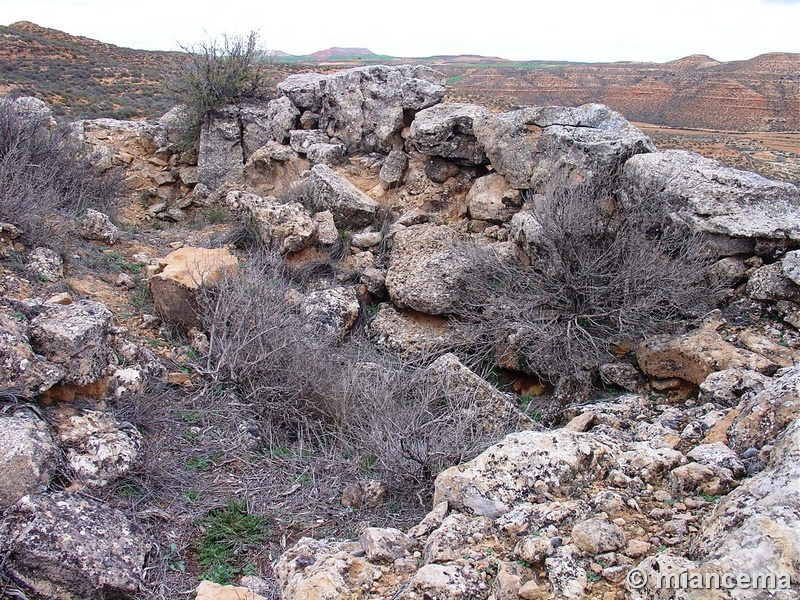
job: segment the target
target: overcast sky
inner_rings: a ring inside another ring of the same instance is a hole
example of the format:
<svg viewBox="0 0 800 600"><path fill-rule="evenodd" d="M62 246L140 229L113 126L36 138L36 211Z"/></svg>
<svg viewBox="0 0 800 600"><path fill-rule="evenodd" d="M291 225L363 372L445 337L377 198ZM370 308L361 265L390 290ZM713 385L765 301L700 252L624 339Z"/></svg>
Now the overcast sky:
<svg viewBox="0 0 800 600"><path fill-rule="evenodd" d="M471 53L521 60L526 59L592 61L638 60L663 62L692 54L705 54L722 61L746 59L767 52L800 52L800 0L548 0L504 0L444 2L435 0L409 0L379 2L362 0L308 0L304 2L267 0L124 0L0 0L0 22L6 25L22 20L127 47L165 51L223 34L242 35L257 29L265 47L295 54L306 54L332 46L365 47L377 53L404 57Z"/></svg>

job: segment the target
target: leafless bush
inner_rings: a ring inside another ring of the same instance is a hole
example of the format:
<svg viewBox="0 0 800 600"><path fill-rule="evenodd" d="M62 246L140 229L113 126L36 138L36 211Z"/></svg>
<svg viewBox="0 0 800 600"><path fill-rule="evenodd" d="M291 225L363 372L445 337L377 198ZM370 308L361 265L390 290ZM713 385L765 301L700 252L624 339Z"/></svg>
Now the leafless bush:
<svg viewBox="0 0 800 600"><path fill-rule="evenodd" d="M674 328L686 318L704 313L713 306L717 292L709 287L703 276L707 263L700 240L683 231L663 228L657 202L622 209L616 202L613 188L586 186L552 186L542 195L531 197L534 238L529 241L530 266L503 260L489 252L476 250L473 254L475 266L469 301L460 310L475 323L473 344L486 354L550 381L563 393L587 389L597 366L609 358L612 344L631 345L646 336Z"/></svg>
<svg viewBox="0 0 800 600"><path fill-rule="evenodd" d="M470 394L430 375L423 366L378 354L370 344L356 337L334 347L307 331L295 310L284 302L288 287L280 258L271 256L251 261L240 277L221 288L206 304L210 349L203 370L212 381L234 385L242 401L256 407L262 418L288 430L290 436L304 436L318 444L333 444L359 456L391 479L426 481L442 469L477 453L515 425L507 421L484 422L478 393Z"/></svg>
<svg viewBox="0 0 800 600"><path fill-rule="evenodd" d="M107 212L119 193L121 181L117 173L102 172L93 162L87 149L77 142L66 127L53 127L48 117L20 114L12 101L0 100L0 221L13 223L22 229L26 240L31 243L53 244L53 219L58 215L73 218L90 206Z"/></svg>

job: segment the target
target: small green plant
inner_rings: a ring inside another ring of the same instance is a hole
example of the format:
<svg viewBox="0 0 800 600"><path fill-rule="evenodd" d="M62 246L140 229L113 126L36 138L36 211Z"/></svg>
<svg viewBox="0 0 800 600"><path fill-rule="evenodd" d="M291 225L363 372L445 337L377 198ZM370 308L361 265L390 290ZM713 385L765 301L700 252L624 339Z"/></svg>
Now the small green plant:
<svg viewBox="0 0 800 600"><path fill-rule="evenodd" d="M210 568L203 577L224 585L231 583L237 574L253 570L253 566L243 562L249 550L257 548L264 543L269 532L268 519L262 516L250 514L245 500L229 499L225 507L212 510L205 518L199 521L198 525L204 533L195 547L200 565Z"/></svg>
<svg viewBox="0 0 800 600"><path fill-rule="evenodd" d="M197 424L201 422L203 417L202 413L198 411L187 410L183 411L179 411L177 414L177 418L187 423Z"/></svg>
<svg viewBox="0 0 800 600"><path fill-rule="evenodd" d="M212 457L206 456L201 456L197 457L192 457L187 460L186 464L188 468L198 470L202 470L207 468L213 465L213 461Z"/></svg>
<svg viewBox="0 0 800 600"><path fill-rule="evenodd" d="M596 582L600 581L603 577L599 574L588 570L586 572L587 580L590 582Z"/></svg>
<svg viewBox="0 0 800 600"><path fill-rule="evenodd" d="M201 497L201 493L194 488L191 488L185 492L181 497L182 501L187 504L192 503L198 501Z"/></svg>
<svg viewBox="0 0 800 600"><path fill-rule="evenodd" d="M182 559L176 543L171 543L169 553L165 556L165 560L170 570L178 571L182 573L186 571L186 562Z"/></svg>
<svg viewBox="0 0 800 600"><path fill-rule="evenodd" d="M704 499L704 500L713 504L717 504L719 503L722 496L718 494L700 494L700 497Z"/></svg>

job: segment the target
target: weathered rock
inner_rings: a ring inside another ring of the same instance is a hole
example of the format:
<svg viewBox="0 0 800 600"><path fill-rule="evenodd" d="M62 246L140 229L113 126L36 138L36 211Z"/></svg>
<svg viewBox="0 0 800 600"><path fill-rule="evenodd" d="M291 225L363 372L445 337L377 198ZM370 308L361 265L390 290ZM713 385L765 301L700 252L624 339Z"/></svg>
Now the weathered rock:
<svg viewBox="0 0 800 600"><path fill-rule="evenodd" d="M440 526L429 535L422 553L425 563L444 563L455 560L461 557L464 547L468 545L467 539L477 536L486 536L492 532L492 524L491 519L484 517L472 517L459 513L452 513L444 519Z"/></svg>
<svg viewBox="0 0 800 600"><path fill-rule="evenodd" d="M128 473L138 459L142 440L141 434L130 424L122 425L109 413L91 410L74 410L68 407L52 411L49 416L53 419L57 438L64 452L67 464L79 481L93 488L104 487L110 482Z"/></svg>
<svg viewBox="0 0 800 600"><path fill-rule="evenodd" d="M735 368L710 373L700 386L700 400L707 402L712 402L725 406L736 406L743 395L749 392L760 393L770 381L770 378L756 371L740 368Z"/></svg>
<svg viewBox="0 0 800 600"><path fill-rule="evenodd" d="M454 159L469 165L478 165L486 162L486 156L474 133L474 123L478 120L488 118L489 111L485 108L469 104L455 103L442 103L419 112L412 123L408 139L408 143L421 154Z"/></svg>
<svg viewBox="0 0 800 600"><path fill-rule="evenodd" d="M644 382L640 372L632 365L625 363L606 363L599 367L600 376L604 383L616 385L628 391L636 391Z"/></svg>
<svg viewBox="0 0 800 600"><path fill-rule="evenodd" d="M576 524L573 528L571 535L572 543L585 553L595 555L607 552L613 552L625 547L627 540L623 530L615 524L603 519L593 518Z"/></svg>
<svg viewBox="0 0 800 600"><path fill-rule="evenodd" d="M44 392L63 378L64 372L61 367L50 362L35 353L31 347L24 322L0 313L0 388L4 389L8 394L24 398L31 398Z"/></svg>
<svg viewBox="0 0 800 600"><path fill-rule="evenodd" d="M408 536L399 530L394 528L385 528L367 527L359 538L359 542L363 547L367 560L374 563L386 562L390 563L408 554L413 546L413 540Z"/></svg>
<svg viewBox="0 0 800 600"><path fill-rule="evenodd" d="M380 232L372 231L370 232L366 232L355 234L350 238L350 243L353 247L366 250L367 249L372 248L380 244L383 239L383 234Z"/></svg>
<svg viewBox="0 0 800 600"><path fill-rule="evenodd" d="M381 303L377 313L367 326L367 335L374 344L400 354L415 355L423 354L429 355L453 346L458 340L459 330L456 324L447 318L411 311L399 311L390 303ZM385 274L382 281L385 283Z"/></svg>
<svg viewBox="0 0 800 600"><path fill-rule="evenodd" d="M783 573L791 576L793 587L797 585L797 575L800 571L800 492L797 483L800 479L800 421L795 421L776 441L767 469L743 482L737 489L721 501L709 519L704 524L691 552L700 563L699 571L721 573ZM764 590L740 590L739 598L762 598Z"/></svg>
<svg viewBox="0 0 800 600"><path fill-rule="evenodd" d="M368 225L373 221L378 207L377 203L348 181L339 175L326 165L315 165L312 169L309 181L309 194L314 205L330 210L338 226L348 229Z"/></svg>
<svg viewBox="0 0 800 600"><path fill-rule="evenodd" d="M576 108L558 107L528 107L496 115L486 114L477 119L473 128L478 141L495 170L506 178L512 186L518 189L535 188L548 181L563 183L603 182L610 173L614 173L633 155L655 151L655 147L646 135L626 121L622 116L600 104L587 104Z"/></svg>
<svg viewBox="0 0 800 600"><path fill-rule="evenodd" d="M783 300L796 301L800 300L800 287L789 278L784 275L782 265L779 261L759 268L751 275L747 283L746 292L753 299L765 301L779 301Z"/></svg>
<svg viewBox="0 0 800 600"><path fill-rule="evenodd" d="M24 496L7 514L0 525L0 545L5 556L4 573L20 588L39 597L57 600L98 600L111 597L130 598L140 591L144 575L145 559L151 544L124 513L84 497L63 493Z"/></svg>
<svg viewBox="0 0 800 600"><path fill-rule="evenodd" d="M245 157L241 134L241 125L238 107L227 107L222 109L210 111L206 116L201 129L198 159L198 181L213 190L226 183L237 185L244 183L244 173Z"/></svg>
<svg viewBox="0 0 800 600"><path fill-rule="evenodd" d="M794 283L800 286L800 250L795 250L793 251L787 252L781 261L783 275Z"/></svg>
<svg viewBox="0 0 800 600"><path fill-rule="evenodd" d="M43 247L37 247L28 256L26 262L27 269L40 281L53 282L60 281L63 277L63 260L54 250Z"/></svg>
<svg viewBox="0 0 800 600"><path fill-rule="evenodd" d="M84 300L67 305L50 304L30 322L29 334L34 348L51 362L62 367L65 373L64 382L79 385L87 385L96 381L105 375L105 370L109 363L110 348L106 340L112 320L112 313L101 303Z"/></svg>
<svg viewBox="0 0 800 600"><path fill-rule="evenodd" d="M780 433L800 416L800 366L786 370L761 392L749 397L740 406L739 412L728 431L728 437L732 448L740 453L752 447L759 448L773 443Z"/></svg>
<svg viewBox="0 0 800 600"><path fill-rule="evenodd" d="M290 145L293 150L299 154L306 154L312 145L321 144L331 144L331 139L325 132L318 130L294 130L290 132Z"/></svg>
<svg viewBox="0 0 800 600"><path fill-rule="evenodd" d="M228 585L223 585L203 579L196 590L196 600L267 600L267 598L256 593L247 587Z"/></svg>
<svg viewBox="0 0 800 600"><path fill-rule="evenodd" d="M436 156L432 156L426 164L425 169L425 175L432 181L436 183L443 183L450 178L458 175L460 171L459 166L449 160ZM408 223L408 225L413 224L417 223Z"/></svg>
<svg viewBox="0 0 800 600"><path fill-rule="evenodd" d="M496 173L493 173L476 179L467 195L466 200L470 218L495 223L503 223L509 221L522 205L522 200L519 191L512 189L503 176Z"/></svg>
<svg viewBox="0 0 800 600"><path fill-rule="evenodd" d="M458 399L458 413L449 416L459 419L459 412L463 413L463 418L475 420L477 426L488 432L501 432L513 426L530 425L531 421L516 408L505 395L461 363L454 354L448 353L438 358L426 368L426 374L441 385L449 397ZM482 506L470 506L476 514L495 516L491 514L493 510L490 505Z"/></svg>
<svg viewBox="0 0 800 600"><path fill-rule="evenodd" d="M408 155L404 152L400 150L393 150L386 158L381 168L379 175L381 184L384 189L390 189L396 187L402 183L403 177L408 165Z"/></svg>
<svg viewBox="0 0 800 600"><path fill-rule="evenodd" d="M700 444L687 453L687 457L701 464L720 467L730 470L735 477L741 477L745 472L745 468L735 452L726 445L720 442L706 444Z"/></svg>
<svg viewBox="0 0 800 600"><path fill-rule="evenodd" d="M227 194L226 200L229 204L238 206L248 214L254 223L261 239L266 247L278 250L282 254L297 252L309 246L316 240L317 232L317 227L313 218L301 204L295 202L289 203L281 203L277 198L271 197L264 198L247 192L234 191Z"/></svg>
<svg viewBox="0 0 800 600"><path fill-rule="evenodd" d="M377 480L365 480L348 484L342 492L341 504L346 507L359 508L378 508L384 503L388 495L388 490L386 484Z"/></svg>
<svg viewBox="0 0 800 600"><path fill-rule="evenodd" d="M420 568L409 581L407 586L400 595L396 596L398 600L409 600L421 598L428 600L450 600L455 597L464 600L485 600L488 595L489 590L478 573L470 565L448 564L450 565L428 564Z"/></svg>
<svg viewBox="0 0 800 600"><path fill-rule="evenodd" d="M759 332L749 329L738 331L737 337L737 341L749 350L765 357L781 367L793 367L795 363L800 362L800 352L778 343L771 338Z"/></svg>
<svg viewBox="0 0 800 600"><path fill-rule="evenodd" d="M722 166L716 161L682 150L667 151L634 156L625 163L623 173L628 203L663 203L667 208L670 220L706 237L718 255L723 256L742 253L771 253L789 243L797 244L800 240L800 191L791 184L768 180L759 175Z"/></svg>
<svg viewBox="0 0 800 600"><path fill-rule="evenodd" d="M346 154L346 148L341 144L318 143L309 145L307 152L307 157L312 164L322 164L330 166L334 166L342 164L345 160Z"/></svg>
<svg viewBox="0 0 800 600"><path fill-rule="evenodd" d="M58 449L45 423L35 417L19 416L0 417L0 471L3 475L0 479L0 508L5 508L15 503L24 496L45 491L49 485L59 462Z"/></svg>
<svg viewBox="0 0 800 600"><path fill-rule="evenodd" d="M274 567L283 600L334 600L350 597L364 586L370 587L378 572L378 568L364 560L353 556L335 545L331 545L308 538L301 538L295 545L282 555Z"/></svg>
<svg viewBox="0 0 800 600"><path fill-rule="evenodd" d="M317 227L318 234L317 235L319 243L325 246L331 246L337 244L340 240L338 229L337 231L333 215L329 210L316 212L312 217Z"/></svg>
<svg viewBox="0 0 800 600"><path fill-rule="evenodd" d="M584 593L588 583L586 563L581 559L579 550L574 545L567 545L557 548L555 554L545 560L547 575L552 587L555 597L567 600L579 600L584 598Z"/></svg>
<svg viewBox="0 0 800 600"><path fill-rule="evenodd" d="M688 590L679 589L680 585L670 585L670 581L678 581L682 573L688 573L696 570L696 563L686 558L667 552L648 557L637 565L635 570L629 575L625 585L628 592L627 597L633 600L688 600Z"/></svg>
<svg viewBox="0 0 800 600"><path fill-rule="evenodd" d="M238 271L238 260L226 249L213 249L185 247L171 253L159 261L159 270L150 278L150 289L156 309L165 320L188 328L199 325L198 304L199 295L203 289L217 286L227 278L235 275Z"/></svg>
<svg viewBox="0 0 800 600"><path fill-rule="evenodd" d="M101 212L88 208L80 224L79 233L85 239L102 241L112 246L119 239L120 233L119 229L112 223L107 215Z"/></svg>
<svg viewBox="0 0 800 600"><path fill-rule="evenodd" d="M444 77L426 66L404 66L395 67L379 66L360 67L324 76L304 75L293 75L277 86L279 91L291 99L298 108L311 110L319 114L319 129L340 140L350 153L358 151L386 153L401 146L400 132L404 126L407 112L420 110L433 105L440 101L444 94Z"/></svg>
<svg viewBox="0 0 800 600"><path fill-rule="evenodd" d="M248 189L263 196L269 195L283 197L291 196L292 191L302 184L301 180L308 167L308 162L300 157L291 147L270 141L254 152L245 165L245 179Z"/></svg>
<svg viewBox="0 0 800 600"><path fill-rule="evenodd" d="M455 231L445 226L423 224L398 231L394 237L392 252L386 278L386 286L392 300L398 308L409 308L432 315L446 314L453 311L464 292L465 280L470 267L470 262L458 246L458 237Z"/></svg>
<svg viewBox="0 0 800 600"><path fill-rule="evenodd" d="M667 482L669 490L676 496L688 495L694 493L709 495L725 495L737 485L733 478L733 474L730 470L713 465L702 464L695 462L691 462L685 465L673 469Z"/></svg>
<svg viewBox="0 0 800 600"><path fill-rule="evenodd" d="M259 148L271 140L283 144L289 140L289 132L295 128L300 112L287 97L282 97L269 101L266 106L252 105L245 105L240 108L240 115L242 130L244 157L248 158Z"/></svg>
<svg viewBox="0 0 800 600"><path fill-rule="evenodd" d="M764 373L773 373L777 367L773 362L755 353L738 348L727 342L712 328L697 330L677 337L663 336L656 336L641 343L637 350L637 358L640 368L649 376L664 379L676 377L700 385L713 372L736 368L745 368Z"/></svg>
<svg viewBox="0 0 800 600"><path fill-rule="evenodd" d="M343 338L352 327L358 317L360 306L358 295L354 287L338 287L309 293L302 301L300 305L301 312L306 321L306 327L318 335L334 341Z"/></svg>
<svg viewBox="0 0 800 600"><path fill-rule="evenodd" d="M555 550L548 537L541 535L535 536L527 536L518 542L514 549L514 554L523 560L533 565L542 565L546 559L553 554Z"/></svg>

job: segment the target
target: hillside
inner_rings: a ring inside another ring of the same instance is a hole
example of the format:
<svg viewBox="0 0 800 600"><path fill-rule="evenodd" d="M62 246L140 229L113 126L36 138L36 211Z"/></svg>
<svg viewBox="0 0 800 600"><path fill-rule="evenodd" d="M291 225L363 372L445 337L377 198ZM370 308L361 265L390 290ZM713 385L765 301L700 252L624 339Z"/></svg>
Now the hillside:
<svg viewBox="0 0 800 600"><path fill-rule="evenodd" d="M446 74L450 99L477 102L502 110L515 105L576 105L600 101L634 121L674 127L745 131L800 131L800 54L770 53L743 61L721 62L700 54L662 63L571 63L560 61L510 61L500 58L471 55L400 58L377 54L368 49L334 47L304 56L294 56L278 51L269 52L277 80L292 72L309 70L326 71L366 64L424 63ZM166 84L174 73L181 53L133 50L45 28L26 21L0 28L0 93L16 92L46 99L57 115L132 118L153 118L163 113L170 105Z"/></svg>

